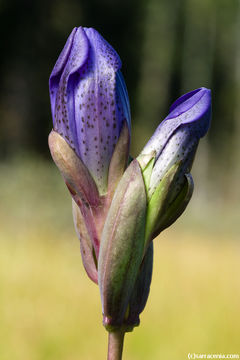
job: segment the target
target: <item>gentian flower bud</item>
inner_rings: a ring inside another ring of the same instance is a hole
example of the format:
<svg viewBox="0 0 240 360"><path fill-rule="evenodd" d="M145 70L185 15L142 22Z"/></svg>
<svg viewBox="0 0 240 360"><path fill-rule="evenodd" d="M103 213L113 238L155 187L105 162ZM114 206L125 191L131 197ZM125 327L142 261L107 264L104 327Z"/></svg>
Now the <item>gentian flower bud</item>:
<svg viewBox="0 0 240 360"><path fill-rule="evenodd" d="M86 270L89 276L93 281L97 282L97 265L101 234L105 220L115 189L123 174L128 163L130 136L130 111L127 90L120 70L121 66L121 61L117 53L101 36L96 30L81 27L73 29L54 67L49 80L51 107L53 120L53 130L49 136L49 145L52 156L62 175L73 198L73 214L75 226L80 241L82 258Z"/></svg>
<svg viewBox="0 0 240 360"><path fill-rule="evenodd" d="M148 209L146 231L147 242L179 217L186 207L191 197L193 188L193 182L190 174L189 174L200 138L204 136L209 128L211 113L211 91L205 88L199 88L180 97L170 108L170 113L160 124L153 135L144 148L138 158L143 170L143 176L145 173L145 184L147 188L148 204Z"/></svg>
<svg viewBox="0 0 240 360"><path fill-rule="evenodd" d="M100 195L107 192L109 164L125 120L130 130L130 113L128 96L124 80L120 71L121 61L117 53L101 36L96 30L89 28L74 28L67 41L65 46L58 59L51 74L49 82L52 114L54 131L62 136L86 166L97 185Z"/></svg>

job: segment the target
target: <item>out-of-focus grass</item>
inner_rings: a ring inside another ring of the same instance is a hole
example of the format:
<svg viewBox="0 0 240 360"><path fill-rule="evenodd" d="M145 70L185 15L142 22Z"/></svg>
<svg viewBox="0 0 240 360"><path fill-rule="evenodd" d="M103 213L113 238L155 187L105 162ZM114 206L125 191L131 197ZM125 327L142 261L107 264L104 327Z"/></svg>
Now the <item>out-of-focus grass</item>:
<svg viewBox="0 0 240 360"><path fill-rule="evenodd" d="M53 360L102 359L106 358L107 335L101 324L101 308L98 288L87 277L82 266L79 251L79 244L74 232L71 216L71 201L62 181L54 166L38 160L32 161L21 158L8 164L1 164L0 233L0 360ZM240 285L239 278L240 244L237 240L237 231L228 231L228 221L223 227L223 221L214 217L211 206L211 213L200 214L200 224L190 211L169 230L165 231L155 242L154 273L150 296L145 310L141 317L141 326L126 336L124 354L124 359L135 360L147 359L158 360L187 359L188 352L203 353L240 353L239 337L240 331ZM197 213L195 204L193 214Z"/></svg>

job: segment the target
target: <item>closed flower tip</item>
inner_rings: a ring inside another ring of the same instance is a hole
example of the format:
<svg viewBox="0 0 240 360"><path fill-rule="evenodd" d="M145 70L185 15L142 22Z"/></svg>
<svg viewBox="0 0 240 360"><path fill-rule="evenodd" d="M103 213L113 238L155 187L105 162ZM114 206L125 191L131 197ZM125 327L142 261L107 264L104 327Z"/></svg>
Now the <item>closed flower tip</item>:
<svg viewBox="0 0 240 360"><path fill-rule="evenodd" d="M150 195L152 195L163 176L170 167L177 162L182 161L184 170L191 169L193 159L200 138L204 136L209 128L211 115L211 90L202 87L184 95L175 101L170 108L170 113L160 124L142 151L140 156L146 155L150 153L156 153L155 162L151 176L149 191Z"/></svg>
<svg viewBox="0 0 240 360"><path fill-rule="evenodd" d="M49 80L50 96L54 130L61 135L81 159L92 175L99 189L100 193L104 194L107 190L107 184L109 164L124 122L127 122L130 132L130 112L128 96L124 80L120 71L121 61L117 53L101 36L95 29L79 27L73 29L54 67Z"/></svg>

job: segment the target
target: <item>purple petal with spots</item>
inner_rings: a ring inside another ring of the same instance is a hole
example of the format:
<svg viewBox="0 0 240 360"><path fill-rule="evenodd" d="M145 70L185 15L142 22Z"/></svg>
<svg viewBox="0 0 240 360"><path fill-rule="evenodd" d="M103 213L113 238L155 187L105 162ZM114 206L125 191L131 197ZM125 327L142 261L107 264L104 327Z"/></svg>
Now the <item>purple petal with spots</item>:
<svg viewBox="0 0 240 360"><path fill-rule="evenodd" d="M198 140L205 135L210 125L211 109L211 90L204 88L200 88L182 96L171 106L169 115L162 121L144 148L141 154L147 154L153 151L156 153L156 157L158 158L163 150L169 139L177 129L188 124L193 136Z"/></svg>
<svg viewBox="0 0 240 360"><path fill-rule="evenodd" d="M56 96L58 91L60 79L68 58L71 49L74 36L76 32L77 28L74 28L71 33L64 47L64 48L60 54L58 59L54 67L49 80L50 96L51 108L52 112L53 122L55 122L55 114L56 100Z"/></svg>
<svg viewBox="0 0 240 360"><path fill-rule="evenodd" d="M211 111L211 91L205 88L200 88L184 95L174 102L170 109L170 113L162 122L158 127L153 135L143 150L141 154L148 154L155 151L156 157L156 161L151 175L150 186L148 190L150 196L152 195L163 176L170 167L175 163L179 161L183 162L182 172L179 176L179 180L176 188L176 192L180 190L183 179L185 173L190 171L199 140L199 139L205 135L210 125Z"/></svg>
<svg viewBox="0 0 240 360"><path fill-rule="evenodd" d="M107 189L107 180L109 164L124 121L126 120L130 130L130 113L128 96L124 80L120 72L121 60L115 51L101 36L96 30L80 27L73 30L56 64L50 77L50 89L52 112L54 119L54 130L63 136L88 168L98 186L100 193L105 193Z"/></svg>

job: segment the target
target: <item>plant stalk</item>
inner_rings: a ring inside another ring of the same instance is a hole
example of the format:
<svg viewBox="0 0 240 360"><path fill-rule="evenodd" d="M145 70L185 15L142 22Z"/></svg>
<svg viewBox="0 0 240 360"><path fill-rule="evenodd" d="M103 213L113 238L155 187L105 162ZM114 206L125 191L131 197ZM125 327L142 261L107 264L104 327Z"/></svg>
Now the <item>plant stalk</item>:
<svg viewBox="0 0 240 360"><path fill-rule="evenodd" d="M108 356L107 360L121 360L122 358L123 345L125 332L122 330L117 330L119 331L109 332L108 339Z"/></svg>

